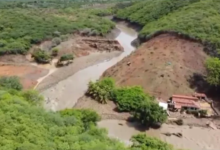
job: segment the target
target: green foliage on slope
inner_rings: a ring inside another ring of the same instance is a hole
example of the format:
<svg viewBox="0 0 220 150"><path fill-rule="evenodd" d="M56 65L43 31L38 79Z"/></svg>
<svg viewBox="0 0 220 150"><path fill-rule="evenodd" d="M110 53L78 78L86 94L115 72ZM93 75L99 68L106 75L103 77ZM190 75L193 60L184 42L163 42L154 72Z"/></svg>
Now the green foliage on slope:
<svg viewBox="0 0 220 150"><path fill-rule="evenodd" d="M184 6L186 6L192 3L199 1L199 0L157 0L146 0L135 4L130 7L129 7L117 12L117 17L123 19L128 19L129 21L137 23L143 26L148 23L152 21L156 20Z"/></svg>
<svg viewBox="0 0 220 150"><path fill-rule="evenodd" d="M219 13L220 5L220 0L190 0L186 1L172 0L147 0L144 2L137 3L137 4L120 11L117 16L123 18L125 18L133 22L135 22L141 25L144 25L143 29L140 32L139 37L144 40L150 37L155 33L159 31L172 31L186 35L192 38L200 41L205 44L208 48L208 52L213 55L218 56L217 52L220 47L220 39L219 41L220 33L220 11ZM166 2L172 3L172 9L168 7L164 7ZM151 8L140 3L151 3Z"/></svg>
<svg viewBox="0 0 220 150"><path fill-rule="evenodd" d="M0 114L1 124L0 135L0 149L3 150L70 150L83 150L81 149L90 150L94 150L98 149L107 150L111 149L118 150L125 150L124 146L118 142L114 140L108 138L105 130L99 129L95 126L98 116L96 113L89 110L66 110L59 113L48 112L39 107L35 106L30 103L26 101L27 96L24 98L20 92L11 94L7 91L0 90L0 97L1 98L0 105Z"/></svg>
<svg viewBox="0 0 220 150"><path fill-rule="evenodd" d="M71 8L70 10L62 9L55 9L49 8L45 9L37 8L10 8L8 9L0 9L0 55L4 54L17 53L23 54L26 53L32 44L37 44L45 40L51 39L54 37L60 36L65 34L72 33L88 28L95 31L97 35L105 35L114 27L114 23L109 20L102 18L92 14L87 13L82 10Z"/></svg>
<svg viewBox="0 0 220 150"><path fill-rule="evenodd" d="M208 74L207 79L208 83L210 83L212 85L216 85L214 86L220 85L220 59L218 58L208 58L206 62L206 66Z"/></svg>

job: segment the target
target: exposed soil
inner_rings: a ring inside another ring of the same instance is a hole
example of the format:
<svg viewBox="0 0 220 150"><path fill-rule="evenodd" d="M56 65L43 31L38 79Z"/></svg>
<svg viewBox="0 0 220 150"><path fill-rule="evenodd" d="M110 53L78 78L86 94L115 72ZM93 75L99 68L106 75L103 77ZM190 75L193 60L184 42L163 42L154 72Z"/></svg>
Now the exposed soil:
<svg viewBox="0 0 220 150"><path fill-rule="evenodd" d="M103 75L105 77L111 76L116 80L116 84L120 86L124 86L139 85L143 87L145 91L155 96L166 100L174 94L187 94L191 95L193 92L189 82L194 74L204 74L206 73L204 65L205 60L208 56L206 54L203 50L203 46L201 44L194 42L185 40L173 35L167 34L162 34L152 39L145 43L137 50L129 56L125 58L120 62L116 65L107 70Z"/></svg>
<svg viewBox="0 0 220 150"><path fill-rule="evenodd" d="M94 37L89 37L83 36L76 34L72 35L70 35L66 41L61 42L58 46L54 47L59 49L58 56L59 57L65 54L73 53L75 57L85 56L88 55L93 52L104 52L119 51L123 51L123 49L118 42L119 41L103 38L105 37L98 37L100 36ZM46 51L50 52L53 47L52 45L53 45L52 41L45 41L39 45L35 45L31 50L32 51L35 49L39 48Z"/></svg>
<svg viewBox="0 0 220 150"><path fill-rule="evenodd" d="M34 66L30 65L18 65L4 64L0 64L0 76L18 76L20 78L21 82L25 89L33 88L37 83L37 79L41 77L46 75L48 72L48 70L42 68L38 68Z"/></svg>

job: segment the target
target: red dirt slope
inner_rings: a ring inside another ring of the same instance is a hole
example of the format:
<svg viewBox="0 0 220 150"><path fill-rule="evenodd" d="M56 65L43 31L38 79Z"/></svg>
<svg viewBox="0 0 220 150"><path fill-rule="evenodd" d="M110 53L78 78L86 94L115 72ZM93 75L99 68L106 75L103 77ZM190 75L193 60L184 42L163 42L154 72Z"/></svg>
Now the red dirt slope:
<svg viewBox="0 0 220 150"><path fill-rule="evenodd" d="M162 34L150 40L145 43L133 53L129 56L125 58L120 62L106 71L102 76L110 76L115 79L117 84L125 86L129 85L139 85L143 87L145 91L159 98L166 100L174 94L192 94L193 90L189 85L190 85L188 81L194 73L204 74L205 70L204 63L207 56L203 50L203 46L195 42L189 41L170 34Z"/></svg>

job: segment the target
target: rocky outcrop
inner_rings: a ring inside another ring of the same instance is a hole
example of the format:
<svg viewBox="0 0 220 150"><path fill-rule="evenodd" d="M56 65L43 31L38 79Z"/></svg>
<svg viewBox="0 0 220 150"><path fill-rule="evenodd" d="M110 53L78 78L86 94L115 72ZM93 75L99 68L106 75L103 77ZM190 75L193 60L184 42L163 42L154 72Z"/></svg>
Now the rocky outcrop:
<svg viewBox="0 0 220 150"><path fill-rule="evenodd" d="M89 46L98 50L99 51L109 51L107 52L116 51L122 51L124 50L122 46L121 46L117 40L105 39L99 39L85 38L87 39L82 39L82 41L87 42L85 43L89 44Z"/></svg>

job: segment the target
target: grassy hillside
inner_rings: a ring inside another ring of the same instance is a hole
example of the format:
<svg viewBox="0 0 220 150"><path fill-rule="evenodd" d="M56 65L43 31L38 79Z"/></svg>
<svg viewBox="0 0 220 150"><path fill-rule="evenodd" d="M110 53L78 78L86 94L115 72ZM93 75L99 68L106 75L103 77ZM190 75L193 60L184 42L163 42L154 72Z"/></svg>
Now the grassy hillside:
<svg viewBox="0 0 220 150"><path fill-rule="evenodd" d="M203 43L211 43L211 49L215 51L213 55L217 55L217 53L220 48L220 39L219 41L220 33L220 17L219 13L220 7L220 0L190 0L186 1L176 0L147 0L144 2L138 3L132 6L118 12L117 17L130 20L131 22L135 22L139 24L144 26L140 33L139 38L145 39L151 36L156 32L161 31L174 31L178 33L184 34L199 40ZM167 3L170 5L163 5ZM147 7L146 4L150 4Z"/></svg>

